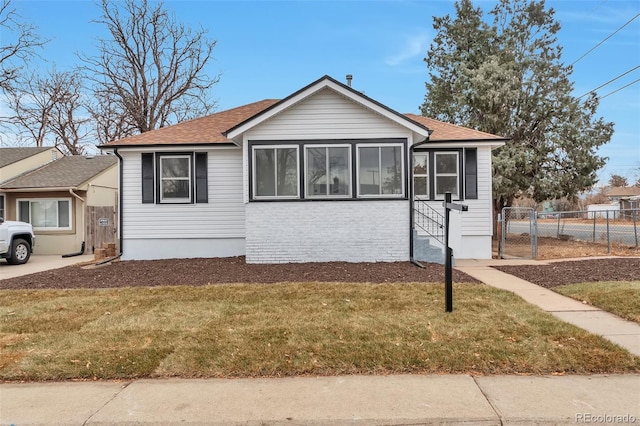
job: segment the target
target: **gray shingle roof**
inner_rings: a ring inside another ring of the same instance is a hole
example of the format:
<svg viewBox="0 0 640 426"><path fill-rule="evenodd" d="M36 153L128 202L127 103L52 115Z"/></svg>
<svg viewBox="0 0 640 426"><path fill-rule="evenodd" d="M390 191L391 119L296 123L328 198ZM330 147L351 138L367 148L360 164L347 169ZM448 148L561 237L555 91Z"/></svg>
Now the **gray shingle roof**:
<svg viewBox="0 0 640 426"><path fill-rule="evenodd" d="M99 174L105 170L117 164L117 157L108 155L102 155L93 157L75 156L66 156L45 165L37 169L4 183L0 187L2 189L41 188L74 188L86 182L93 177Z"/></svg>
<svg viewBox="0 0 640 426"><path fill-rule="evenodd" d="M2 147L0 150L0 168L14 163L20 161L24 159L48 150L55 149L51 147Z"/></svg>

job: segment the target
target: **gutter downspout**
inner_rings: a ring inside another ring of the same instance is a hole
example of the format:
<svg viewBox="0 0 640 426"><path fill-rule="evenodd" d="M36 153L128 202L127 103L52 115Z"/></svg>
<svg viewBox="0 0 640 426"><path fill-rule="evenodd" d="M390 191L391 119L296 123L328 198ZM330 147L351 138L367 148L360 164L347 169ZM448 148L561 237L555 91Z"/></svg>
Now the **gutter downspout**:
<svg viewBox="0 0 640 426"><path fill-rule="evenodd" d="M432 132L430 129L428 136L422 141L412 145L409 148L409 160L410 164L409 169L409 197L410 201L409 206L409 216L410 222L409 231L410 253L410 262L415 265L421 268L424 268L424 266L414 258L414 238L413 234L415 218L414 217L414 208L413 179L413 157L414 149L419 146L423 145L429 142L429 137Z"/></svg>
<svg viewBox="0 0 640 426"><path fill-rule="evenodd" d="M117 257L121 257L123 253L123 214L123 193L122 189L123 175L123 166L122 168L123 159L119 153L117 147L114 147L114 155L118 156L119 162L119 173L118 196L118 230L119 248L119 252Z"/></svg>
<svg viewBox="0 0 640 426"><path fill-rule="evenodd" d="M83 233L83 240L81 244L81 249L77 252L67 254L63 254L62 257L64 258L76 256L83 255L85 250L85 242L84 237L86 217L86 211L85 200L74 192L72 188L69 188L68 191L70 194L82 203L82 224L81 228Z"/></svg>
<svg viewBox="0 0 640 426"><path fill-rule="evenodd" d="M119 248L119 252L116 256L103 260L99 262L95 263L95 266L99 266L110 262L121 257L123 253L122 219L123 211L122 199L123 199L122 191L123 171L122 165L123 159L118 152L117 147L114 147L114 154L119 160L119 165L118 163L119 171L118 196L118 232Z"/></svg>
<svg viewBox="0 0 640 426"><path fill-rule="evenodd" d="M118 240L120 247L120 249L117 255L104 260L100 262L96 263L96 266L103 265L112 261L122 256L122 214L123 210L122 205L122 178L124 175L122 169L122 164L123 160L121 155L118 152L118 148L113 148L113 152L116 157L118 157Z"/></svg>

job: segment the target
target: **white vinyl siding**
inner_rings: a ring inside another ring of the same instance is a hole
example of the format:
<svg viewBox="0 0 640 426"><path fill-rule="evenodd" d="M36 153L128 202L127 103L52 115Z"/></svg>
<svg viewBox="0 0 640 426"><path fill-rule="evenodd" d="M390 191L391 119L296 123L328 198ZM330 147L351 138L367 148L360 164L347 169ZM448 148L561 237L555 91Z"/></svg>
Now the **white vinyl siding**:
<svg viewBox="0 0 640 426"><path fill-rule="evenodd" d="M141 199L141 158L140 151L119 151L123 158L123 180L122 184L123 198L123 234L125 255L127 250L126 239L189 239L218 238L244 238L244 206L242 202L242 153L240 148L214 149L208 151L208 203L192 204L142 204ZM194 256L198 253L176 253L176 257Z"/></svg>
<svg viewBox="0 0 640 426"><path fill-rule="evenodd" d="M243 166L244 180L244 201L249 202L249 185L250 175L248 159L251 154L248 142L257 140L266 141L292 141L313 144L315 140L334 141L338 146L346 140L371 139L405 139L410 146L413 142L413 133L408 129L373 111L329 89L324 89L301 101L293 107L267 120L244 134L243 143L245 153ZM352 195L356 189L356 182L351 182Z"/></svg>
<svg viewBox="0 0 640 426"><path fill-rule="evenodd" d="M413 137L411 131L329 89L324 89L270 119L250 130L245 135L245 139L280 140L331 139L351 139L408 138Z"/></svg>
<svg viewBox="0 0 640 426"><path fill-rule="evenodd" d="M492 199L491 164L491 151L489 147L479 147L477 151L477 171L478 199L468 200L462 202L469 206L469 210L463 213L462 230L462 235L492 235L493 229L493 214Z"/></svg>
<svg viewBox="0 0 640 426"><path fill-rule="evenodd" d="M478 178L478 199L466 199L460 202L461 203L469 206L469 211L461 213L462 235L492 235L493 227L491 191L491 174L485 171L491 170L491 151L489 147L479 147L477 152ZM444 209L441 201L429 201L427 204L442 214L444 214Z"/></svg>

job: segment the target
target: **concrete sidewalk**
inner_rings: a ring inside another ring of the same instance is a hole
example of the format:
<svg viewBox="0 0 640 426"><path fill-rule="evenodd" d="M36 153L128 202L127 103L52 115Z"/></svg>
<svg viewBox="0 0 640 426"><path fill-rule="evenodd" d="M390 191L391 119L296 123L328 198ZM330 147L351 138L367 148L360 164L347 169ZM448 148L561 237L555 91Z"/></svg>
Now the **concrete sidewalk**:
<svg viewBox="0 0 640 426"><path fill-rule="evenodd" d="M625 320L615 315L531 283L491 267L493 265L543 264L547 263L533 260L458 260L456 265L457 269L479 280L488 285L513 292L529 303L537 306L564 321L568 322L595 334L600 335L626 349L635 355L640 356L640 324Z"/></svg>
<svg viewBox="0 0 640 426"><path fill-rule="evenodd" d="M395 376L352 376L272 379L146 380L119 383L111 382L13 384L0 384L0 425L123 425L127 424L154 425L194 424L205 425L344 425L469 424L486 425L519 424L634 423L640 423L640 375L524 377L520 376L472 377L468 375L399 375Z"/></svg>

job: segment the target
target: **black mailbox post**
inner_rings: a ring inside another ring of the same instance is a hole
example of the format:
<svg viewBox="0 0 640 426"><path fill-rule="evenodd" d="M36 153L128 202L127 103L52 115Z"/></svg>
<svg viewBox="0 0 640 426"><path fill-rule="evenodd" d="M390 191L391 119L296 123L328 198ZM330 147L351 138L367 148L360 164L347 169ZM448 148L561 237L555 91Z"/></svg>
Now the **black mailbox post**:
<svg viewBox="0 0 640 426"><path fill-rule="evenodd" d="M445 200L443 204L445 211L445 312L453 312L453 299L452 276L452 257L453 255L452 250L449 246L449 232L450 212L451 210L468 211L468 206L462 204L452 203L452 194L447 192L445 195Z"/></svg>

